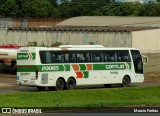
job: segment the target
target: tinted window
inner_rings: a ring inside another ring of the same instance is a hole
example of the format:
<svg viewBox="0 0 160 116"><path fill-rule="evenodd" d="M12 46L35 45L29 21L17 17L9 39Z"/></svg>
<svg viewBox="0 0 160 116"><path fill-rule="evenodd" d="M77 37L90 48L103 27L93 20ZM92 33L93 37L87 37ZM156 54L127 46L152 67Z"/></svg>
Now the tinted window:
<svg viewBox="0 0 160 116"><path fill-rule="evenodd" d="M104 61L103 58L103 52L99 51L95 51L93 52L94 51L90 52L91 60L93 62L103 62Z"/></svg>
<svg viewBox="0 0 160 116"><path fill-rule="evenodd" d="M127 50L107 50L109 51L104 51L104 61L107 62L131 62L131 57L130 59L129 51Z"/></svg>
<svg viewBox="0 0 160 116"><path fill-rule="evenodd" d="M105 51L67 51L63 52L59 51L40 51L40 56L42 64L43 63L79 63L96 62L131 62L131 57L130 59L129 51L127 50L107 50Z"/></svg>
<svg viewBox="0 0 160 116"><path fill-rule="evenodd" d="M143 73L143 65L141 56L139 51L135 50L131 50L132 57L134 65L135 71L137 73Z"/></svg>

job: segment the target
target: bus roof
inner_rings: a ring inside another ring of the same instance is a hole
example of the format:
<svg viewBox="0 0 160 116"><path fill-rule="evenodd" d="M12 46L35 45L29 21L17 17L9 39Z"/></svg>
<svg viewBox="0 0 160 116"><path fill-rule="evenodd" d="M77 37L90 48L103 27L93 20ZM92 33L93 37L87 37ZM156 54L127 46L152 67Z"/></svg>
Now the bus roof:
<svg viewBox="0 0 160 116"><path fill-rule="evenodd" d="M105 47L102 45L61 45L57 47L64 48L62 47L69 48L94 48Z"/></svg>
<svg viewBox="0 0 160 116"><path fill-rule="evenodd" d="M140 50L136 48L122 47L117 47L113 48L107 47L23 47L18 50L20 50L24 49L22 50L26 49L24 50L42 50L43 51L48 50L63 51L78 50L86 51L87 50Z"/></svg>

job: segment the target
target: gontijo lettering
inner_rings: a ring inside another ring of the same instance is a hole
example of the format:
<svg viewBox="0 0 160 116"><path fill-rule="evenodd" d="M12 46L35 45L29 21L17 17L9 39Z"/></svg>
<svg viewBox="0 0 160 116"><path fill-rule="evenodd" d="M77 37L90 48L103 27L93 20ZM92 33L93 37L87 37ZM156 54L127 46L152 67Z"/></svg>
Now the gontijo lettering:
<svg viewBox="0 0 160 116"><path fill-rule="evenodd" d="M110 64L112 65L107 64L106 67L106 69L124 69L125 67L125 65L123 64Z"/></svg>
<svg viewBox="0 0 160 116"><path fill-rule="evenodd" d="M23 54L21 55L18 54L18 58L28 58L28 55Z"/></svg>

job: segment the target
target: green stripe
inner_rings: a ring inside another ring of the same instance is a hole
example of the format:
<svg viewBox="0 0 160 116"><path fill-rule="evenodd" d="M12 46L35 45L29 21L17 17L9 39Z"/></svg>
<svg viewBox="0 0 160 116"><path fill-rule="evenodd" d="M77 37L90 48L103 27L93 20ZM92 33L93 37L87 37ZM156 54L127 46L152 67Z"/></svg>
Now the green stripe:
<svg viewBox="0 0 160 116"><path fill-rule="evenodd" d="M17 66L17 72L35 72L37 67L36 65L31 65L33 66L26 65L28 66L24 65L26 66Z"/></svg>
<svg viewBox="0 0 160 116"><path fill-rule="evenodd" d="M93 70L123 70L127 68L126 65L125 63L118 63L116 64L93 64ZM128 68L131 69L131 63L127 63L129 67Z"/></svg>
<svg viewBox="0 0 160 116"><path fill-rule="evenodd" d="M80 68L80 71L86 70L86 65L84 64L79 64Z"/></svg>
<svg viewBox="0 0 160 116"><path fill-rule="evenodd" d="M21 67L17 66L17 72L35 72L36 68L38 68L38 71L41 72L47 72L62 71L69 71L71 70L71 66L70 64L67 64L63 65L29 65L19 66ZM93 70L123 70L127 69L126 63L119 63L115 64L93 64ZM80 67L80 71L85 71L86 69L86 65L84 64L79 64ZM127 63L128 65L128 69L131 69L131 63ZM88 71L83 74L85 75L89 75L87 74ZM86 77L88 76L84 76Z"/></svg>
<svg viewBox="0 0 160 116"><path fill-rule="evenodd" d="M65 65L63 66L67 69L64 71L70 71L70 65Z"/></svg>
<svg viewBox="0 0 160 116"><path fill-rule="evenodd" d="M89 73L90 72L87 71L83 72L84 76L84 78L88 78L89 77Z"/></svg>
<svg viewBox="0 0 160 116"><path fill-rule="evenodd" d="M29 53L18 53L17 56L17 60L29 60ZM36 54L35 53L31 53L32 57L32 60L36 58Z"/></svg>
<svg viewBox="0 0 160 116"><path fill-rule="evenodd" d="M70 65L26 65L24 66L17 66L17 72L35 72L36 68L38 68L38 71L41 72L46 72L61 71L70 71ZM32 68L30 67L32 66Z"/></svg>

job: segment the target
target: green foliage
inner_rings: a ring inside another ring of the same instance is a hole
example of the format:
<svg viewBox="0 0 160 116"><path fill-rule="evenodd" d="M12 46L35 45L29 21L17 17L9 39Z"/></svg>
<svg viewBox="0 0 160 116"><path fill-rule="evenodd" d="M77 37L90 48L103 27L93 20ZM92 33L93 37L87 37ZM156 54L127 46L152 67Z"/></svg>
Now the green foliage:
<svg viewBox="0 0 160 116"><path fill-rule="evenodd" d="M16 3L16 0L5 0L7 1L3 1L1 5L0 3L0 13L3 17L3 15L6 16L16 16L16 13L17 15L19 11L18 6Z"/></svg>
<svg viewBox="0 0 160 116"><path fill-rule="evenodd" d="M9 16L26 17L57 17L59 16L59 12L57 8L56 9L57 5L55 1L56 0L1 0L0 3L1 3L0 6L0 15L3 16Z"/></svg>
<svg viewBox="0 0 160 116"><path fill-rule="evenodd" d="M101 15L110 16L132 16L130 15L134 16L138 16L139 14L140 8L143 7L143 4L139 3L123 2L125 3L115 2L113 2L109 4L94 11L94 15L96 15L103 16Z"/></svg>
<svg viewBox="0 0 160 116"><path fill-rule="evenodd" d="M43 1L37 0L32 0L32 2L29 1L31 0L25 0L29 2L24 2L26 3L22 4L22 8L23 16L26 17L42 17L57 16L53 13L56 11L56 7L55 9L51 4L51 3Z"/></svg>
<svg viewBox="0 0 160 116"><path fill-rule="evenodd" d="M46 47L45 43L43 42L41 42L40 47Z"/></svg>
<svg viewBox="0 0 160 116"><path fill-rule="evenodd" d="M26 46L31 47L47 47L47 44L46 46L44 42L42 42L39 44L38 45L37 41L34 41L32 42L28 42ZM62 42L55 41L57 42L52 42L51 45L51 47L57 47L63 44L62 43Z"/></svg>
<svg viewBox="0 0 160 116"><path fill-rule="evenodd" d="M89 42L89 45L94 45L94 42Z"/></svg>
<svg viewBox="0 0 160 116"><path fill-rule="evenodd" d="M32 41L34 42L27 42L29 43L25 46L33 47L37 47L38 45L36 41Z"/></svg>
<svg viewBox="0 0 160 116"><path fill-rule="evenodd" d="M24 17L66 17L85 16L90 16L94 15L99 16L159 16L160 14L160 5L159 1L157 2L152 2L141 4L143 3L135 2L114 2L114 0L61 0L61 4L57 4L57 0L0 0L0 16L5 16Z"/></svg>
<svg viewBox="0 0 160 116"><path fill-rule="evenodd" d="M57 47L63 44L61 43L63 42L61 42L55 41L57 42L52 42L51 47Z"/></svg>
<svg viewBox="0 0 160 116"><path fill-rule="evenodd" d="M142 9L141 10L140 15L145 16L160 16L160 3L156 3L150 2L152 3L144 4L144 5Z"/></svg>

